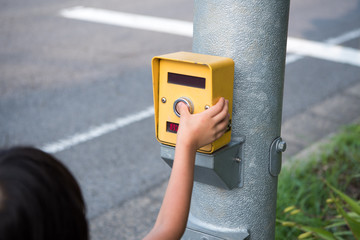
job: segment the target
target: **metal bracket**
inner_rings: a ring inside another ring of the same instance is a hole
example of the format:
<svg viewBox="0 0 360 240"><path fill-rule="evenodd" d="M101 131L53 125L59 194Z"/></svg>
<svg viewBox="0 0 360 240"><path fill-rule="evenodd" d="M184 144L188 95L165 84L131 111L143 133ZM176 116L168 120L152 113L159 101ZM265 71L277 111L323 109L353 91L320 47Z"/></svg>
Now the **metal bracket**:
<svg viewBox="0 0 360 240"><path fill-rule="evenodd" d="M237 139L233 139L229 144L213 153L213 154L196 153L194 176L194 180L203 183L227 189L231 189L243 186L243 148L244 138L239 138ZM171 168L173 163L175 152L175 147L161 144L161 157Z"/></svg>
<svg viewBox="0 0 360 240"><path fill-rule="evenodd" d="M272 143L270 147L270 158L269 171L271 175L275 177L278 176L281 170L282 160L282 151L283 153L286 149L286 145L287 146L285 141L283 141L281 137L277 137Z"/></svg>

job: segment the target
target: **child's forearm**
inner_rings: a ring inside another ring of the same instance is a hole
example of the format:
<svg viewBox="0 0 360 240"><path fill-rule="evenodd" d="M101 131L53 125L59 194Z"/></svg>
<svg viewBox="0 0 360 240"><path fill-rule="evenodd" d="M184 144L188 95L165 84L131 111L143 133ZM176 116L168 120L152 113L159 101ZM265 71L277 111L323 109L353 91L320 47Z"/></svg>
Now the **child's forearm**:
<svg viewBox="0 0 360 240"><path fill-rule="evenodd" d="M178 139L175 151L175 156L172 170L168 185L160 211L154 227L152 231L146 239L180 239L186 227L187 220L190 207L191 198L193 183L193 177L196 149L185 141Z"/></svg>
<svg viewBox="0 0 360 240"><path fill-rule="evenodd" d="M169 181L168 186L158 218L156 225L157 224L165 224L167 230L173 234L166 239L179 239L182 235L185 229L187 221L190 206L193 183L194 166L196 150L193 146L178 141L175 152L175 156L171 175Z"/></svg>

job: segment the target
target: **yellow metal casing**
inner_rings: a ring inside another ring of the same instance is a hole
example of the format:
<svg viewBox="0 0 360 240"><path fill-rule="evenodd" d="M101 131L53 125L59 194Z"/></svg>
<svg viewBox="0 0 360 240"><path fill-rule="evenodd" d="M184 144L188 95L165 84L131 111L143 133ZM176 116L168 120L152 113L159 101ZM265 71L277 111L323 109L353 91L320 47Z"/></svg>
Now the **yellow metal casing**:
<svg viewBox="0 0 360 240"><path fill-rule="evenodd" d="M156 137L160 143L172 146L176 146L176 133L180 118L174 113L174 102L179 98L184 97L192 101L194 109L194 114L204 111L207 107L213 106L222 97L229 100L229 108L230 120L232 116L233 83L234 75L234 64L233 60L229 58L186 52L177 52L169 54L153 57L152 62L153 86L154 97L155 125ZM231 139L231 131L227 131L221 138L197 150L200 152L209 154L229 143Z"/></svg>

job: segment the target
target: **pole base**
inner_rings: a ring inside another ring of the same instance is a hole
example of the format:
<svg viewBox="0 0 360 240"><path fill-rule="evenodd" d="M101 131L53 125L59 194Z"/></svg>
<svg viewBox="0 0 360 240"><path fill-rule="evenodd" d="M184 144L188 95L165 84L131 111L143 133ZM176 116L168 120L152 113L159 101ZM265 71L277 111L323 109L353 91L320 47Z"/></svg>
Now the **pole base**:
<svg viewBox="0 0 360 240"><path fill-rule="evenodd" d="M248 230L244 229L229 229L219 228L215 226L209 226L209 224L206 224L206 227L204 223L190 215L189 218L187 227L185 232L181 239L182 240L192 240L196 239L205 240L241 240L246 239L249 235Z"/></svg>

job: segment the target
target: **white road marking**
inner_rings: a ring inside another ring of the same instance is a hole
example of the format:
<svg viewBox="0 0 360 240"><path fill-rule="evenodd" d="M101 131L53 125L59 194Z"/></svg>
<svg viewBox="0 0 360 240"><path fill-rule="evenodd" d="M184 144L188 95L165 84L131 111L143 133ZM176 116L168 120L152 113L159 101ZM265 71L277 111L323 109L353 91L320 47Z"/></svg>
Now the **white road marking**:
<svg viewBox="0 0 360 240"><path fill-rule="evenodd" d="M336 37L325 40L324 42L327 44L335 45L343 43L360 37L360 29L355 29L355 30L348 32ZM305 56L293 54L288 54L286 58L286 64L292 63L305 57Z"/></svg>
<svg viewBox="0 0 360 240"><path fill-rule="evenodd" d="M44 151L50 153L54 153L62 151L76 145L93 139L131 124L142 120L154 115L154 110L152 106L140 112L120 118L119 118L114 121L110 123L103 124L94 128L92 128L85 132L76 134L67 138L58 141L53 143L48 144L40 148Z"/></svg>
<svg viewBox="0 0 360 240"><path fill-rule="evenodd" d="M69 9L65 9L60 12L60 15L64 17L69 18L93 22L112 25L133 28L154 31L167 33L189 37L192 37L193 33L193 26L192 22L189 22L177 20L160 18L156 17L125 13L101 9L89 8L79 6Z"/></svg>
<svg viewBox="0 0 360 240"><path fill-rule="evenodd" d="M91 8L78 7L64 10L60 13L63 17L93 22L140 29L174 34L188 37L192 37L193 33L193 24L190 22L138 15ZM360 54L358 50L334 45L353 39L360 37L360 29L332 38L323 43L288 37L287 51L302 55L296 55L292 54L287 56L287 64L303 58L303 55L344 63L360 66ZM41 149L50 153L54 153L62 151L76 145L90 140L147 118L154 115L153 105L140 112L121 118L117 119L111 123L107 123L91 129L85 132L76 134L67 138L45 145Z"/></svg>
<svg viewBox="0 0 360 240"><path fill-rule="evenodd" d="M63 17L112 25L127 27L173 34L190 37L193 37L193 26L192 22L169 19L156 17L125 13L101 9L82 7L76 7L62 10L60 13ZM302 58L301 56L308 56L325 60L358 66L360 66L360 51L355 49L334 45L356 38L360 36L360 29L356 30L333 39L329 39L326 43L322 43L318 42L288 37L287 47L287 51L297 55L293 55L287 56L287 64L294 62Z"/></svg>
<svg viewBox="0 0 360 240"><path fill-rule="evenodd" d="M326 43L333 44L339 44L355 39L360 37L360 29L355 29L355 30L348 32L334 38L331 38L325 41Z"/></svg>
<svg viewBox="0 0 360 240"><path fill-rule="evenodd" d="M288 38L287 47L287 51L290 52L295 53L299 55L303 55L321 59L331 61L337 62L345 64L348 64L360 67L360 51L355 49L334 45L327 43L323 43L294 38Z"/></svg>

